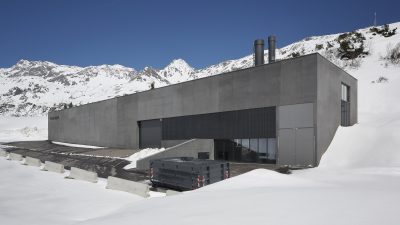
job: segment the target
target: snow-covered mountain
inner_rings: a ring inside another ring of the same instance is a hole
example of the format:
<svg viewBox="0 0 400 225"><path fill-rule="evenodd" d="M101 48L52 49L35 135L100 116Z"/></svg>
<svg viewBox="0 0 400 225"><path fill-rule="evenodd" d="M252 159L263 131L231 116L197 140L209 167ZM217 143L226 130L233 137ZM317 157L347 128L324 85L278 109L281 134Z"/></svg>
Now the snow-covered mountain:
<svg viewBox="0 0 400 225"><path fill-rule="evenodd" d="M156 88L177 83L249 67L253 65L253 58L251 54L242 58L227 61L201 69L194 69L182 59L175 59L163 69L156 69L148 66L141 71L119 65L106 65L83 67L60 65L44 61L33 61L21 60L9 68L0 68L0 115L17 116L30 116L46 114L50 110L62 108L65 104L79 105L142 91L150 88L152 82ZM276 50L277 60L295 57L316 52L320 53L334 63L358 78L363 75L358 71L365 71L376 70L376 74L370 82L379 83L390 82L390 78L386 74L400 74L400 28L400 23L394 23L387 26L366 28L346 33L310 37ZM266 62L268 52L265 51Z"/></svg>

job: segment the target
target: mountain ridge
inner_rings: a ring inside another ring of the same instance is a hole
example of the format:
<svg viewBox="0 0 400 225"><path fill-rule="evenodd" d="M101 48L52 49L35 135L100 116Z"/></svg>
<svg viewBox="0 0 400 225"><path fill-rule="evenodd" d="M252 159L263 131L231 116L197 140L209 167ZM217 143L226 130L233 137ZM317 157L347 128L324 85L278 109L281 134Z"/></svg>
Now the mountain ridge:
<svg viewBox="0 0 400 225"><path fill-rule="evenodd" d="M134 68L126 67L118 64L81 67L66 65L60 65L47 61L31 61L22 59L10 68L0 68L0 115L15 116L32 116L45 114L49 111L63 108L66 104L79 105L148 90L153 82L155 88L228 72L253 66L253 55L248 55L238 59L229 60L197 70L191 66L183 59L175 59L162 69L153 68L149 66L139 71ZM400 45L400 34L396 31L400 23L392 23L387 26L375 27L368 27L350 32L308 37L276 50L276 58L280 60L318 52L336 65L344 69L351 74L361 67L365 67L364 62L369 58L376 58L383 69L391 65L397 66L396 61L390 60L388 54L388 48L394 49ZM266 63L268 56L268 52L266 49L264 53Z"/></svg>

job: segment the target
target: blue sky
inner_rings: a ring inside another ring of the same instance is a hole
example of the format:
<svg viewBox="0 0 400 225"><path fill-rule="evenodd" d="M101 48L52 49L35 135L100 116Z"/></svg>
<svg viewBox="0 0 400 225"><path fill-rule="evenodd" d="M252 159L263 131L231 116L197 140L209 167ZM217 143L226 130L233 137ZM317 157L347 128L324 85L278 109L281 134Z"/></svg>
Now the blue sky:
<svg viewBox="0 0 400 225"><path fill-rule="evenodd" d="M339 0L331 1L289 1L233 0L229 1L211 0L194 1L186 0L143 1L113 0L108 1L96 0L36 0L0 0L0 67L10 67L21 59L50 61L61 64L84 66L106 64L119 64L140 69L146 66L162 68L175 58L182 58L197 69L226 60L239 58L251 53L253 40L259 38L265 39L271 33L277 36L278 48L308 36L327 34L347 31L372 25L374 12L377 12L378 24L396 22L400 21L400 0L360 1Z"/></svg>

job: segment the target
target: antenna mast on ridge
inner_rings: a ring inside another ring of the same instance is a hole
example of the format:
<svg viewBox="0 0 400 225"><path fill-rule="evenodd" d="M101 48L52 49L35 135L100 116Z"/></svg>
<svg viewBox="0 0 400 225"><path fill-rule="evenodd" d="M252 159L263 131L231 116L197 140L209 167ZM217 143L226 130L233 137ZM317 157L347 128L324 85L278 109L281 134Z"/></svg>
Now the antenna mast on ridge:
<svg viewBox="0 0 400 225"><path fill-rule="evenodd" d="M378 26L377 25L377 22L376 11L374 14L374 27Z"/></svg>

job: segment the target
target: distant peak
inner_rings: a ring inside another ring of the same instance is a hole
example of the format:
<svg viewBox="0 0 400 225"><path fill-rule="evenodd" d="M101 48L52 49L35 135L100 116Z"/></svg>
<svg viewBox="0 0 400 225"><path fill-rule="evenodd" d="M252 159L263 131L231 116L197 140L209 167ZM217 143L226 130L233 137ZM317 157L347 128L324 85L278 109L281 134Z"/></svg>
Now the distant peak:
<svg viewBox="0 0 400 225"><path fill-rule="evenodd" d="M16 64L19 65L29 65L30 63L30 61L23 59L19 60Z"/></svg>
<svg viewBox="0 0 400 225"><path fill-rule="evenodd" d="M192 68L191 67L185 60L181 59L175 59L166 67L188 67Z"/></svg>
<svg viewBox="0 0 400 225"><path fill-rule="evenodd" d="M171 64L172 63L179 63L186 64L188 63L184 60L180 58L172 60Z"/></svg>
<svg viewBox="0 0 400 225"><path fill-rule="evenodd" d="M51 62L45 61L33 61L23 59L19 60L16 64L18 66L22 67L26 67L36 65L51 65L56 66L57 64Z"/></svg>
<svg viewBox="0 0 400 225"><path fill-rule="evenodd" d="M184 74L188 74L192 73L195 69L188 64L185 60L181 59L174 59L172 62L163 69L160 71L164 71L163 74L167 74L170 76L174 74L178 71L181 71L178 73Z"/></svg>

